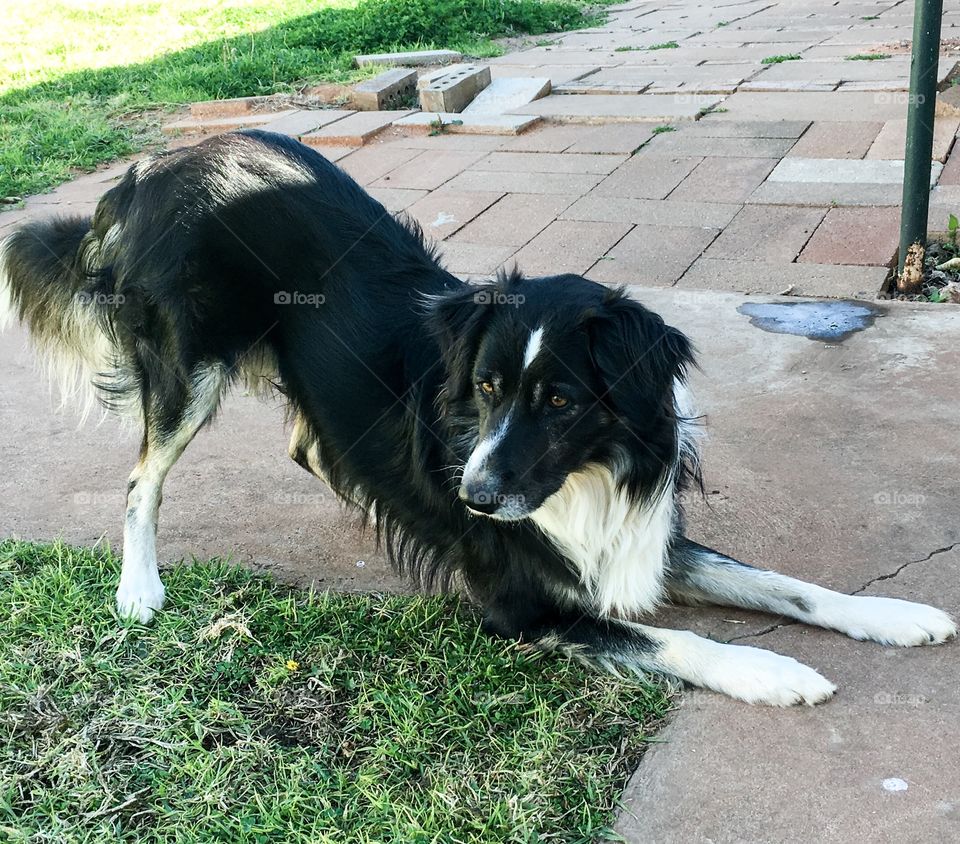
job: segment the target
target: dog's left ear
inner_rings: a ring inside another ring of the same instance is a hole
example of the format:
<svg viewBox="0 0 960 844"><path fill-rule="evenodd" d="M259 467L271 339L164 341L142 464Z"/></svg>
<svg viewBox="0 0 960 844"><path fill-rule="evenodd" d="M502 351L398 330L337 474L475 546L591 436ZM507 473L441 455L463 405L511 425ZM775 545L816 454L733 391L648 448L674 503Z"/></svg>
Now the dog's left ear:
<svg viewBox="0 0 960 844"><path fill-rule="evenodd" d="M472 372L477 350L495 297L496 285L491 283L467 287L435 299L431 304L428 316L428 326L439 345L447 373L446 401L460 401L473 395Z"/></svg>
<svg viewBox="0 0 960 844"><path fill-rule="evenodd" d="M687 369L695 363L693 348L689 340L681 331L666 324L660 316L627 297L623 291L617 291L587 316L587 328L590 335L592 357L607 391L605 400L614 412L639 434L659 421L650 418L651 407L659 409L672 419L674 415L673 397L675 380L683 381Z"/></svg>

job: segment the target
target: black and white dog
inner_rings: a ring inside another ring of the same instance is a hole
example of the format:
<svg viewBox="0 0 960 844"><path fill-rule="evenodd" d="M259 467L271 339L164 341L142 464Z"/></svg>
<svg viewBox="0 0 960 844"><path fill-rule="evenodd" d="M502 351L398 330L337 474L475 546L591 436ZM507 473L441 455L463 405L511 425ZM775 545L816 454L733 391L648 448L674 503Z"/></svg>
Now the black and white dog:
<svg viewBox="0 0 960 844"><path fill-rule="evenodd" d="M940 643L956 634L951 618L932 607L879 597L851 597L743 564L684 538L677 492L698 479L697 424L684 381L694 356L688 338L622 293L573 275L528 279L515 272L481 285L468 285L445 271L413 225L396 220L342 171L310 149L282 136L243 131L139 162L103 197L92 219L63 219L27 224L0 246L0 311L24 322L57 371L91 385L108 407L134 413L145 426L141 454L129 480L118 608L146 623L164 601L155 545L162 482L235 380L270 382L287 397L295 420L290 456L371 516L394 564L426 585L462 587L480 603L488 632L567 652L614 671L655 671L747 701L781 706L825 701L836 687L811 668L769 651L708 640L685 631L659 629L631 620L667 599L753 608L895 646Z"/></svg>

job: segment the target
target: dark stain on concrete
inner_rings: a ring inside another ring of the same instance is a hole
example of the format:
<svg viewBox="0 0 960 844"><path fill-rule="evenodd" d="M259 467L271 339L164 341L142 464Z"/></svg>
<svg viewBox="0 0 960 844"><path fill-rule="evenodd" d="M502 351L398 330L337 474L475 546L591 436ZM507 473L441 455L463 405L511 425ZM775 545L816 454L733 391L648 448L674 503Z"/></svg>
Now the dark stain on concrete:
<svg viewBox="0 0 960 844"><path fill-rule="evenodd" d="M747 303L740 306L738 312L750 317L751 324L765 331L803 336L814 340L840 343L854 333L870 326L882 312L877 308L867 304L843 301L825 302L757 303Z"/></svg>

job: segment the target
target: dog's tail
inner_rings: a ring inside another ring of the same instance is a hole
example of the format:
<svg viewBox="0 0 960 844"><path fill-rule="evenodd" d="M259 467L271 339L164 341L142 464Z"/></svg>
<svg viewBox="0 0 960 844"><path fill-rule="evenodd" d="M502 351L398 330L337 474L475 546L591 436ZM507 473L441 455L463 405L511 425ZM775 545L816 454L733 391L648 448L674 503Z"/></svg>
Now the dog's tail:
<svg viewBox="0 0 960 844"><path fill-rule="evenodd" d="M115 293L109 271L101 260L101 244L92 230L90 217L63 217L28 223L0 242L0 330L17 321L26 328L49 373L60 388L63 403L76 403L83 417L99 402L107 408L122 409L111 397L123 394L117 387L131 368L124 365L123 354L116 340L114 317L121 298Z"/></svg>

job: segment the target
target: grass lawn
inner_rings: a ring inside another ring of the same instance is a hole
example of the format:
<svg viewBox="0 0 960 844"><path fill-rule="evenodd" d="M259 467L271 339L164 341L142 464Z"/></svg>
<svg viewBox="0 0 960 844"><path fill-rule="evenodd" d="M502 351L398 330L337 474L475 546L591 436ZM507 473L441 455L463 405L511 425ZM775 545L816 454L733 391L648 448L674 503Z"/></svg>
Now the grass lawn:
<svg viewBox="0 0 960 844"><path fill-rule="evenodd" d="M352 842L589 842L607 836L616 799L669 702L659 688L618 682L562 658L533 655L482 635L472 610L454 600L296 592L218 561L180 566L166 575L169 608L148 628L117 620L110 605L119 562L107 552L7 541L0 548L0 840L75 842Z"/></svg>
<svg viewBox="0 0 960 844"><path fill-rule="evenodd" d="M0 200L38 192L68 178L73 168L85 168L134 151L158 139L156 110L197 100L289 91L308 81L349 79L358 75L350 60L356 52L433 47L459 48L474 56L497 53L490 37L576 28L597 20L593 7L605 0L507 0L163 0L32 0L0 3Z"/></svg>

